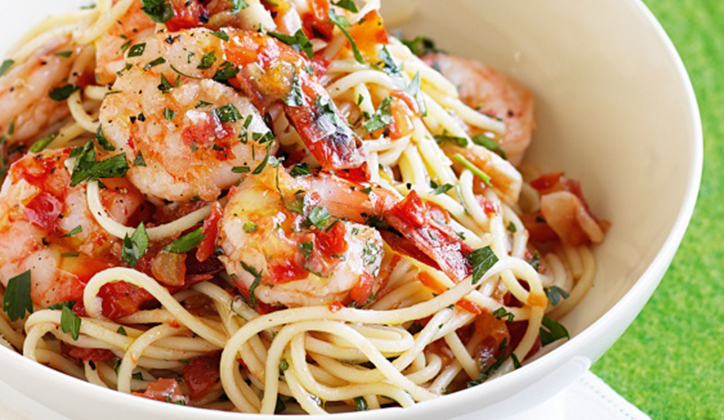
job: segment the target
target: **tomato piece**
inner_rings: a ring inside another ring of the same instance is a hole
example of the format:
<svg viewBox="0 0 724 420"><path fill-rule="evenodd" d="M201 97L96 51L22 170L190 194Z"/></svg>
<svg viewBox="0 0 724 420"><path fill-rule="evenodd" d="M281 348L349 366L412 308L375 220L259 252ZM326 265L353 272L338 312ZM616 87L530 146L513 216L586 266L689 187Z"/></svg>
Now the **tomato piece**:
<svg viewBox="0 0 724 420"><path fill-rule="evenodd" d="M334 26L329 17L329 0L310 0L311 12L305 13L302 17L303 30L309 39L319 36L329 41L332 38L334 30Z"/></svg>
<svg viewBox="0 0 724 420"><path fill-rule="evenodd" d="M61 343L62 352L72 358L78 359L87 362L87 361L100 362L113 359L115 356L110 350L104 349L83 348L64 343Z"/></svg>
<svg viewBox="0 0 724 420"><path fill-rule="evenodd" d="M470 301L464 299L460 299L456 304L458 306L473 314L478 315L482 314L483 313L483 309L481 308L476 304Z"/></svg>
<svg viewBox="0 0 724 420"><path fill-rule="evenodd" d="M511 336L505 321L499 319L488 312L486 312L476 318L475 323L475 334L482 338L480 343L477 347L474 354L477 361L482 369L491 366L501 353L515 347L509 346L505 348L501 348L502 342L511 343Z"/></svg>
<svg viewBox="0 0 724 420"><path fill-rule="evenodd" d="M476 197L486 215L490 216L498 213L498 208L495 203L494 203L483 196L478 196Z"/></svg>
<svg viewBox="0 0 724 420"><path fill-rule="evenodd" d="M343 306L340 302L335 301L328 305L328 309L332 312L335 313L344 308L344 304Z"/></svg>
<svg viewBox="0 0 724 420"><path fill-rule="evenodd" d="M410 117L414 115L414 113L404 100L397 100L391 101L391 114L393 118L393 122L390 126L390 136L393 140L401 138L409 135L413 132L414 128L412 121Z"/></svg>
<svg viewBox="0 0 724 420"><path fill-rule="evenodd" d="M166 286L173 287L180 287L185 285L186 267L185 262L186 258L185 254L172 253L167 251L161 250L153 259L151 265L151 272L156 280Z"/></svg>
<svg viewBox="0 0 724 420"><path fill-rule="evenodd" d="M204 222L202 231L204 238L197 248L196 257L199 262L203 262L209 258L214 253L216 241L218 237L219 229L219 223L222 217L222 210L219 203L215 203L210 214Z"/></svg>
<svg viewBox="0 0 724 420"><path fill-rule="evenodd" d="M448 290L444 286L437 282L437 280L428 273L423 271L418 276L418 280L426 287L436 294L440 294Z"/></svg>
<svg viewBox="0 0 724 420"><path fill-rule="evenodd" d="M182 394L179 383L174 379L168 379L164 378L148 384L146 391L142 393L133 392L134 395L161 402L178 403L186 403L186 397Z"/></svg>
<svg viewBox="0 0 724 420"><path fill-rule="evenodd" d="M389 38L381 17L375 9L368 13L358 22L349 29L350 36L354 39L358 49L366 52L373 53L378 44L389 44Z"/></svg>
<svg viewBox="0 0 724 420"><path fill-rule="evenodd" d="M304 266L292 258L287 259L280 259L275 261L269 265L270 281L275 284L280 284L303 279L307 277L308 273Z"/></svg>
<svg viewBox="0 0 724 420"><path fill-rule="evenodd" d="M165 23L167 29L171 32L176 32L185 29L195 28L201 26L202 22L202 16L206 16L206 12L203 6L195 0L171 0L171 5L174 12L174 17Z"/></svg>
<svg viewBox="0 0 724 420"><path fill-rule="evenodd" d="M511 349L515 349L520 343L527 330L528 326L528 321L516 321L508 324L508 328L510 333L510 338L509 345ZM540 336L538 336L531 350L527 353L525 357L521 362L531 357L540 350L541 346Z"/></svg>
<svg viewBox="0 0 724 420"><path fill-rule="evenodd" d="M542 175L529 183L531 186L542 194L550 192L559 184L562 174L561 172L555 172Z"/></svg>
<svg viewBox="0 0 724 420"><path fill-rule="evenodd" d="M212 390L219 381L220 377L220 354L209 355L197 357L191 360L189 364L183 368L183 380L187 387L191 398L196 399L204 396Z"/></svg>
<svg viewBox="0 0 724 420"><path fill-rule="evenodd" d="M368 273L364 272L360 277L358 282L350 291L350 298L356 303L357 307L361 307L368 303L373 291L374 283L374 277Z"/></svg>
<svg viewBox="0 0 724 420"><path fill-rule="evenodd" d="M28 203L25 208L25 216L30 222L35 224L48 232L54 231L58 222L62 209L62 205L61 201L51 194L47 192L41 192Z"/></svg>
<svg viewBox="0 0 724 420"><path fill-rule="evenodd" d="M315 231L315 245L314 250L320 254L323 258L328 259L332 258L336 255L340 255L347 251L348 247L348 244L345 238L346 232L346 227L344 223L337 222L328 230L319 229Z"/></svg>
<svg viewBox="0 0 724 420"><path fill-rule="evenodd" d="M100 289L98 295L102 300L103 315L111 319L116 319L133 314L138 311L143 304L153 300L153 296L145 290L125 282L120 282L108 283Z"/></svg>

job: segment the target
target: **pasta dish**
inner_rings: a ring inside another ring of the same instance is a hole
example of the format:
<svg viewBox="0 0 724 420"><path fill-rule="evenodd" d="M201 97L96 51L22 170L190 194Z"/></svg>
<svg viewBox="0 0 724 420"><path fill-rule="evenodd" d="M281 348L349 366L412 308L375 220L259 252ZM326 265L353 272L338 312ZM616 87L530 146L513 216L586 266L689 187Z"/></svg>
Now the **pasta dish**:
<svg viewBox="0 0 724 420"><path fill-rule="evenodd" d="M324 413L411 405L480 384L516 369L570 336L558 320L580 301L594 282L595 262L590 247L604 239L608 223L593 216L578 182L558 172L544 173L522 162L535 126L533 97L529 90L489 66L446 53L422 35L411 39L388 33L376 0L98 0L97 4L47 19L20 39L0 66L0 136L3 184L0 193L0 344L37 362L96 385L166 403L249 413Z"/></svg>

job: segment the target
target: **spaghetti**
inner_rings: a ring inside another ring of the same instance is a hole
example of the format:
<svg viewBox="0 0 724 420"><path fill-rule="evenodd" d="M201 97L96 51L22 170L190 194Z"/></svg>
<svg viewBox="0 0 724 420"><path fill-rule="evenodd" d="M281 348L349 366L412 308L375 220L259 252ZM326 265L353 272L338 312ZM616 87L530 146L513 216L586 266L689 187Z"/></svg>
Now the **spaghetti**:
<svg viewBox="0 0 724 420"><path fill-rule="evenodd" d="M542 347L569 335L557 320L579 303L593 283L596 265L589 245L602 241L607 225L593 217L577 182L556 173L542 174L519 164L533 128L530 93L490 68L438 52L428 39L408 41L388 36L379 14L379 1L182 1L100 0L96 7L50 18L28 32L3 64L0 79L0 118L6 175L0 196L0 344L36 361L96 385L165 402L249 413L320 413L410 405L489 380L517 368Z"/></svg>

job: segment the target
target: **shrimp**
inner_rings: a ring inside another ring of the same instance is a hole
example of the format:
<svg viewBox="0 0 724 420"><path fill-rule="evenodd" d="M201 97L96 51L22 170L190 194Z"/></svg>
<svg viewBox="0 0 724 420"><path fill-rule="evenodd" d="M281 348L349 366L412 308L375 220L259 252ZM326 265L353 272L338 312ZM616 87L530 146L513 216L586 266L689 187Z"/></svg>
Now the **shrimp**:
<svg viewBox="0 0 724 420"><path fill-rule="evenodd" d="M473 60L469 60L445 54L434 54L423 57L424 61L438 70L455 85L459 87L461 98L466 104L496 118L504 120L506 130L504 135L499 142L509 161L515 165L520 164L531 141L532 132L535 127L534 112L534 101L530 91L496 70ZM474 135L479 133L472 132L469 134Z"/></svg>
<svg viewBox="0 0 724 420"><path fill-rule="evenodd" d="M187 79L182 82L179 76L166 76L159 72L133 67L121 75L113 88L121 93L108 96L102 103L100 114L103 134L118 151L125 152L131 167L127 174L129 180L144 193L151 196L172 201L204 200L212 201L219 197L222 191L235 184L244 176L243 171L249 172L258 167L277 151L277 145L261 117L251 103L232 88L210 80ZM162 80L173 80L164 87Z"/></svg>
<svg viewBox="0 0 724 420"><path fill-rule="evenodd" d="M96 79L99 84L109 84L115 81L117 73L125 67L124 53L140 39L152 35L155 29L155 23L145 13L142 9L142 2L138 0L133 2L127 12L111 25L96 42ZM114 0L114 5L119 0Z"/></svg>
<svg viewBox="0 0 724 420"><path fill-rule="evenodd" d="M71 176L65 165L70 153L70 148L27 155L12 165L0 191L0 280L6 287L9 279L26 271L31 270L31 296L34 303L43 308L62 302L79 300L85 284L96 272L115 266L118 261L114 255L120 247L119 241L111 236L97 223L87 207L85 193L85 183L70 187ZM124 179L104 180L105 188L102 193L102 200L104 204L119 222L129 223L144 206L143 196Z"/></svg>
<svg viewBox="0 0 724 420"><path fill-rule="evenodd" d="M221 222L219 243L225 254L220 258L233 278L252 294L252 302L256 299L268 304L289 306L308 306L348 301L351 293L357 297L356 303L363 306L380 286L376 280L384 254L382 238L376 230L362 224L331 218L322 207L311 206L312 197L305 197L302 188L306 182L294 179L282 169L274 170L270 168L260 175L249 177L232 193ZM297 187L302 193L294 194ZM353 290L364 289L364 293Z"/></svg>
<svg viewBox="0 0 724 420"><path fill-rule="evenodd" d="M367 186L326 173L293 177L281 168L268 168L264 173L247 178L232 194L220 225L219 243L225 254L220 258L237 282L265 303L289 306L303 306L337 301L364 304L380 286L379 272L382 259L388 255L382 245L382 237L392 247L442 269L452 277L459 280L470 274L470 266L465 254L473 251L443 223L436 220L430 208L413 192L401 201L390 192L379 187Z"/></svg>
<svg viewBox="0 0 724 420"><path fill-rule="evenodd" d="M24 62L17 64L0 78L0 136L8 139L10 143L25 143L36 136L48 127L68 116L69 110L65 101L55 101L49 97L49 93L69 77L72 61L68 56L78 52L76 48L69 48L69 37L61 37L52 40L43 46ZM57 55L60 51L68 54Z"/></svg>

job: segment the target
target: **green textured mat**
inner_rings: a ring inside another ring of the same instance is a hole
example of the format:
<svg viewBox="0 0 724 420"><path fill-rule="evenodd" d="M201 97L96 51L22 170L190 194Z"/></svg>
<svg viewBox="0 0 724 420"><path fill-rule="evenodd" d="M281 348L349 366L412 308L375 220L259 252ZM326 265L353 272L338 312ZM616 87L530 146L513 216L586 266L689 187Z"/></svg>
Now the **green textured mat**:
<svg viewBox="0 0 724 420"><path fill-rule="evenodd" d="M649 6L667 31L680 53L692 79L702 113L705 141L703 184L694 217L680 249L661 285L641 314L614 347L593 367L593 371L624 397L655 419L724 419L724 277L724 151L724 0L646 0Z"/></svg>

